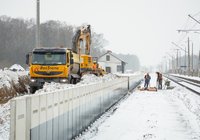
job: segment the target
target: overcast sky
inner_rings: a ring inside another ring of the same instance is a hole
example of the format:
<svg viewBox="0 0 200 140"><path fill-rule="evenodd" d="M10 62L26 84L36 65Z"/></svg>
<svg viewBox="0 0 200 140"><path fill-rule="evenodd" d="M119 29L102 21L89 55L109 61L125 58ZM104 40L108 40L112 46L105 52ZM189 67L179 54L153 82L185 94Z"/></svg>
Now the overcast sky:
<svg viewBox="0 0 200 140"><path fill-rule="evenodd" d="M166 52L176 55L170 50L172 46L171 42L176 42L183 45L187 38L188 37L183 38L182 36L185 36L185 33L179 33L175 30L189 28L190 24L193 28L200 28L200 25L192 26L196 23L191 18L187 18L189 13L200 21L200 0L41 0L41 22L49 20L59 20L70 24L79 26L86 22L91 25L93 31L104 34L104 37L109 41L109 45L104 48L117 53L130 54L134 54L138 56L142 65L152 65L157 64L163 61L163 57L166 56ZM0 0L0 15L7 15L12 17L27 18L35 18L36 12L36 0ZM189 33L189 35L193 40L195 53L197 54L200 44L200 34Z"/></svg>

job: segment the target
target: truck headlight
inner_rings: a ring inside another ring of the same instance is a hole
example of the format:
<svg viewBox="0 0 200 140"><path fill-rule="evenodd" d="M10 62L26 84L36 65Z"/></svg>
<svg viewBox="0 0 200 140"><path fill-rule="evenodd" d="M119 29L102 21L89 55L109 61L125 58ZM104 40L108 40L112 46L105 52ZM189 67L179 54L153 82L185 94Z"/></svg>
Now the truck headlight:
<svg viewBox="0 0 200 140"><path fill-rule="evenodd" d="M67 79L60 79L61 84L62 83L66 83L67 81Z"/></svg>
<svg viewBox="0 0 200 140"><path fill-rule="evenodd" d="M36 79L32 79L30 80L32 83L36 82Z"/></svg>

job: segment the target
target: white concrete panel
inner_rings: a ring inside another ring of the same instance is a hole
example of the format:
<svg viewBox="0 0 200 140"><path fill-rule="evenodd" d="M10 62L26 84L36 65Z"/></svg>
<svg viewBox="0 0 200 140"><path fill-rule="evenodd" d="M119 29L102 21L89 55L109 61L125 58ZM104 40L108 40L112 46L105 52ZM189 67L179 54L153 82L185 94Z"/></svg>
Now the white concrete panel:
<svg viewBox="0 0 200 140"><path fill-rule="evenodd" d="M54 98L53 97L53 93L51 93L47 95L47 104L46 105L47 109L46 107L47 111L47 112L46 116L47 114L46 118L47 122L48 121L53 119L53 108L54 104L53 100Z"/></svg>
<svg viewBox="0 0 200 140"><path fill-rule="evenodd" d="M59 93L55 92L54 91L53 98L53 114L54 118L58 117L59 113Z"/></svg>
<svg viewBox="0 0 200 140"><path fill-rule="evenodd" d="M45 94L43 94L39 96L39 101L40 101L39 105L40 104L39 108L40 106L39 110L40 118L40 124L45 123L47 120L47 99L46 101L47 97L46 96L48 95Z"/></svg>
<svg viewBox="0 0 200 140"><path fill-rule="evenodd" d="M39 102L39 96L37 95L33 96L32 95L31 102L31 128L33 128L39 125L39 105L40 107Z"/></svg>
<svg viewBox="0 0 200 140"><path fill-rule="evenodd" d="M26 98L22 98L17 100L16 101L16 120L15 135L15 140L26 140Z"/></svg>
<svg viewBox="0 0 200 140"><path fill-rule="evenodd" d="M61 92L63 93L63 100L64 98L63 103L63 107L64 111L63 109L64 113L68 112L69 108L69 90Z"/></svg>
<svg viewBox="0 0 200 140"><path fill-rule="evenodd" d="M78 89L80 88L74 88L73 91L73 109L80 107L79 106L79 100L78 99L80 90Z"/></svg>
<svg viewBox="0 0 200 140"><path fill-rule="evenodd" d="M11 107L10 114L10 118L11 116L10 121L10 140L14 140L15 138L15 133L16 123L15 125L16 119L16 100L11 100L10 103L10 109Z"/></svg>
<svg viewBox="0 0 200 140"><path fill-rule="evenodd" d="M59 115L63 115L64 111L64 96L63 92L59 92Z"/></svg>
<svg viewBox="0 0 200 140"><path fill-rule="evenodd" d="M72 88L68 90L68 94L69 102L69 107L68 108L70 112L73 108L73 88Z"/></svg>

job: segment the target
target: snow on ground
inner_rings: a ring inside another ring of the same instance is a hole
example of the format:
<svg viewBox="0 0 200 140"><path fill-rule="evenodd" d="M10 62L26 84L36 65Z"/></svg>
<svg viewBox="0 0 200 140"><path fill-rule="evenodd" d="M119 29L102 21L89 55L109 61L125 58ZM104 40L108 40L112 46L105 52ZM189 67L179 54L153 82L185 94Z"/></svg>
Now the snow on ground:
<svg viewBox="0 0 200 140"><path fill-rule="evenodd" d="M10 102L5 103L7 104L0 104L0 140L8 140L9 138L10 122Z"/></svg>
<svg viewBox="0 0 200 140"><path fill-rule="evenodd" d="M27 72L25 71L19 71L5 70L1 70L0 73L0 88L5 87L5 86L9 88L11 85L13 81L15 85L16 83L17 85L19 77L25 75L27 75ZM12 65L15 66L12 68L21 69L21 65L20 67L17 65L18 66L14 65L16 66Z"/></svg>
<svg viewBox="0 0 200 140"><path fill-rule="evenodd" d="M194 85L199 85L199 87L197 86L192 85L186 82L182 81L183 82L178 82L183 85L188 86L195 91L200 92L200 84L196 84Z"/></svg>
<svg viewBox="0 0 200 140"><path fill-rule="evenodd" d="M176 84L172 83L175 88L171 90L158 90L158 92L142 91L135 90L130 96L114 109L112 109L95 122L84 134L76 139L79 140L200 140L200 114L199 116L200 108L200 96L199 96ZM151 74L152 77L151 82L151 86L156 86L155 74Z"/></svg>
<svg viewBox="0 0 200 140"><path fill-rule="evenodd" d="M185 78L194 79L195 80L199 80L200 82L200 77L190 76L177 74L171 74L169 75L179 76Z"/></svg>
<svg viewBox="0 0 200 140"><path fill-rule="evenodd" d="M127 73L129 72L125 73L116 73L116 75L121 76L134 76L143 74L144 75L146 73L139 71L132 73Z"/></svg>
<svg viewBox="0 0 200 140"><path fill-rule="evenodd" d="M25 70L22 66L18 64L16 64L12 65L9 69L9 70L16 71L25 71Z"/></svg>
<svg viewBox="0 0 200 140"><path fill-rule="evenodd" d="M87 74L82 77L80 82L74 85L75 84L70 84L54 83L55 82L49 83L45 83L44 87L42 87L44 88L39 90L34 94L44 94L48 92L52 92L57 90L61 90L70 88L84 85L98 83L108 81L110 81L114 79L119 78L119 77L114 74L107 74L101 77L98 77L92 74Z"/></svg>

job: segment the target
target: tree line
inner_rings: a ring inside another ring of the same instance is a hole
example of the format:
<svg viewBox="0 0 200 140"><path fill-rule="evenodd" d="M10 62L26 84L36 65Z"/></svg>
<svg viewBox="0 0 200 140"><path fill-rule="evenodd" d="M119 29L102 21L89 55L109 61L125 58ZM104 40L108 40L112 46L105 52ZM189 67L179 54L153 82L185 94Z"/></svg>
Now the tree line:
<svg viewBox="0 0 200 140"><path fill-rule="evenodd" d="M16 18L12 18L5 16L0 16L0 50L1 48L0 55L0 68L8 67L16 63L25 66L25 55L29 52L30 52L35 48L36 44L36 25L34 20L32 19L28 20ZM72 39L75 33L76 28L78 28L78 27L66 24L59 21L55 21L51 20L44 23L41 23L40 28L40 43L42 47L56 47L63 46L69 48L71 48L72 44ZM108 41L104 38L103 34L100 34L93 32L92 33L91 55L98 56L104 52L105 52L104 47Z"/></svg>
<svg viewBox="0 0 200 140"><path fill-rule="evenodd" d="M33 19L29 19L11 18L7 16L0 16L0 68L9 67L14 64L16 63L22 65L23 67L27 67L25 63L25 57L27 53L32 51L35 48L36 44L36 25L34 20ZM50 20L40 24L40 43L42 47L56 47L63 46L69 48L73 47L72 46L72 39L78 27L71 25L68 24L64 22ZM92 32L91 55L97 57L101 55L107 51L103 48L108 44L108 41L104 38L103 34L101 34L97 33L92 30ZM128 55L127 54L127 58L130 58L134 59L138 66L139 61L138 60L137 56L132 56ZM125 57L126 55L123 55L124 58ZM125 60L129 61L129 59Z"/></svg>

